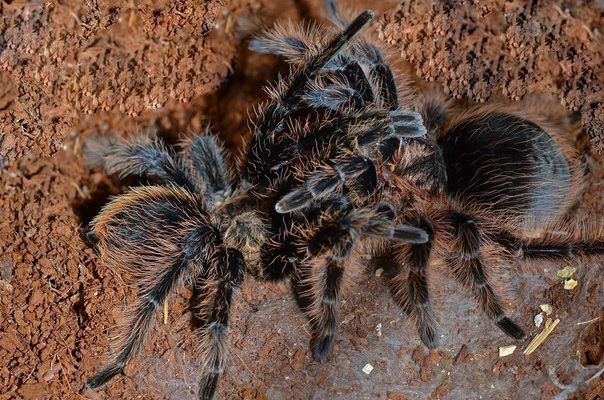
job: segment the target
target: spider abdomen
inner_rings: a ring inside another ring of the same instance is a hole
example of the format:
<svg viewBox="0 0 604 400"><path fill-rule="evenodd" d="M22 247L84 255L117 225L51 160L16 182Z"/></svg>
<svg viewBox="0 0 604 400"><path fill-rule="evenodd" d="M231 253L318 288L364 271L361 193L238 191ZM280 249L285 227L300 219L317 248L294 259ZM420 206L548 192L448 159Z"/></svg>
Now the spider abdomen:
<svg viewBox="0 0 604 400"><path fill-rule="evenodd" d="M502 215L526 218L538 224L563 211L568 203L572 182L571 169L556 141L542 128L530 121L512 114L500 113L490 113L472 117L453 126L439 142L447 169L447 192L449 196L470 202L480 207Z"/></svg>

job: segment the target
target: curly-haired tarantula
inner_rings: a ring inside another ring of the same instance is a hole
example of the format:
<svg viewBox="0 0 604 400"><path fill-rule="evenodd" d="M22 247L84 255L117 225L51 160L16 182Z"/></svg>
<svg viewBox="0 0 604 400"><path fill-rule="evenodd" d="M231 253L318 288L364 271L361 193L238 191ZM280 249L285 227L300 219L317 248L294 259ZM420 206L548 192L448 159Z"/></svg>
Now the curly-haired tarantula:
<svg viewBox="0 0 604 400"><path fill-rule="evenodd" d="M429 264L437 256L447 264L455 276L469 287L485 312L508 335L519 340L525 336L521 328L505 315L501 302L489 282L489 265L497 260L603 254L603 229L577 230L563 216L576 199L581 186L580 160L557 129L513 110L483 106L451 118L445 105L433 96L414 96L393 72L380 42L358 34L373 16L366 10L349 23L332 0L325 0L334 28L284 25L255 38L250 45L252 50L284 56L292 66L292 73L268 91L272 100L259 111L244 167L235 178L230 176L217 141L209 134L193 138L177 155L146 135L132 141L105 139L88 142L87 155L90 162L120 176L141 175L154 179L157 185L135 188L111 201L93 221L90 236L107 266L128 271L137 285L139 295L107 366L86 382L90 388L100 387L122 371L126 363L142 348L156 311L178 284L186 280L195 288L200 304L192 310L204 325L197 332L205 356L199 398L212 399L220 373L226 368L228 314L235 289L242 283L246 270L259 279L274 280L290 278L296 299L312 324L312 357L323 362L332 350L338 325L338 304L345 287L362 274L368 254L389 264L389 286L396 302L415 318L422 341L431 348L439 344L427 288Z"/></svg>

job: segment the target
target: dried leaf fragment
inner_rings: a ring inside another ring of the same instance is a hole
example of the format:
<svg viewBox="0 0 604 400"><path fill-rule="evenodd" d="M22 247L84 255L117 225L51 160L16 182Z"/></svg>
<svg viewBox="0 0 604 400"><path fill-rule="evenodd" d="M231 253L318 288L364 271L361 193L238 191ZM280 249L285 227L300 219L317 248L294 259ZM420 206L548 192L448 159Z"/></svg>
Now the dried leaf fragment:
<svg viewBox="0 0 604 400"><path fill-rule="evenodd" d="M518 347L515 345L508 345L510 346L505 346L499 347L499 356L500 358L503 357L513 354L515 350Z"/></svg>
<svg viewBox="0 0 604 400"><path fill-rule="evenodd" d="M551 315L551 314L553 311L553 307L549 304L542 304L539 306L542 311L545 312L546 315Z"/></svg>
<svg viewBox="0 0 604 400"><path fill-rule="evenodd" d="M571 290L575 288L577 286L578 282L578 281L571 278L572 279L566 279L564 282L564 289L567 290Z"/></svg>
<svg viewBox="0 0 604 400"><path fill-rule="evenodd" d="M556 273L558 277L565 279L569 278L576 272L576 268L568 266L556 272Z"/></svg>

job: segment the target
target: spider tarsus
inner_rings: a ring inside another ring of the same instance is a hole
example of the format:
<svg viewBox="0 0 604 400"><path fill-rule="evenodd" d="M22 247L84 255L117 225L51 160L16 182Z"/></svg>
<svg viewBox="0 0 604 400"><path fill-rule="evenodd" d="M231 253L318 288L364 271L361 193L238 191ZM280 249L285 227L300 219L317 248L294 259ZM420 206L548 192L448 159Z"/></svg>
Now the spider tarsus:
<svg viewBox="0 0 604 400"><path fill-rule="evenodd" d="M402 225L395 227L393 235L393 239L404 242L414 244L422 244L427 243L430 239L429 233L422 229L412 226Z"/></svg>
<svg viewBox="0 0 604 400"><path fill-rule="evenodd" d="M322 335L313 339L312 354L314 360L320 363L323 363L327 361L333 349L335 341L335 335Z"/></svg>
<svg viewBox="0 0 604 400"><path fill-rule="evenodd" d="M428 349L434 349L438 347L440 343L438 338L437 333L434 329L430 328L422 328L418 329L421 340Z"/></svg>
<svg viewBox="0 0 604 400"><path fill-rule="evenodd" d="M514 322L508 317L503 317L495 324L507 335L515 339L520 340L527 338L522 328Z"/></svg>
<svg viewBox="0 0 604 400"><path fill-rule="evenodd" d="M198 392L200 400L213 400L214 396L217 386L219 378L219 373L209 373L205 375L200 379L199 388L199 392Z"/></svg>
<svg viewBox="0 0 604 400"><path fill-rule="evenodd" d="M99 240L99 237L95 234L93 230L88 230L85 234L86 241L89 242L87 243L93 247L94 247L98 244Z"/></svg>
<svg viewBox="0 0 604 400"><path fill-rule="evenodd" d="M102 370L86 380L86 387L89 389L96 389L101 387L105 385L112 379L117 375L121 373L124 369L124 365L116 364L111 364L106 367Z"/></svg>

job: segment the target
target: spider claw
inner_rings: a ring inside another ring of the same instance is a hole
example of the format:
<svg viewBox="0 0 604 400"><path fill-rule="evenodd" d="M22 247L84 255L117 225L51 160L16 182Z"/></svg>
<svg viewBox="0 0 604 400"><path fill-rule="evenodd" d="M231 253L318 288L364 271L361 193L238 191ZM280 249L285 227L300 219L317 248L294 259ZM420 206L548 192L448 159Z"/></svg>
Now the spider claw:
<svg viewBox="0 0 604 400"><path fill-rule="evenodd" d="M523 340L526 336L522 328L510 319L507 317L503 317L502 319L496 322L496 325L507 335L518 340Z"/></svg>
<svg viewBox="0 0 604 400"><path fill-rule="evenodd" d="M318 362L323 363L327 360L333 349L335 341L335 335L324 335L315 339L312 347L313 355L313 359Z"/></svg>

